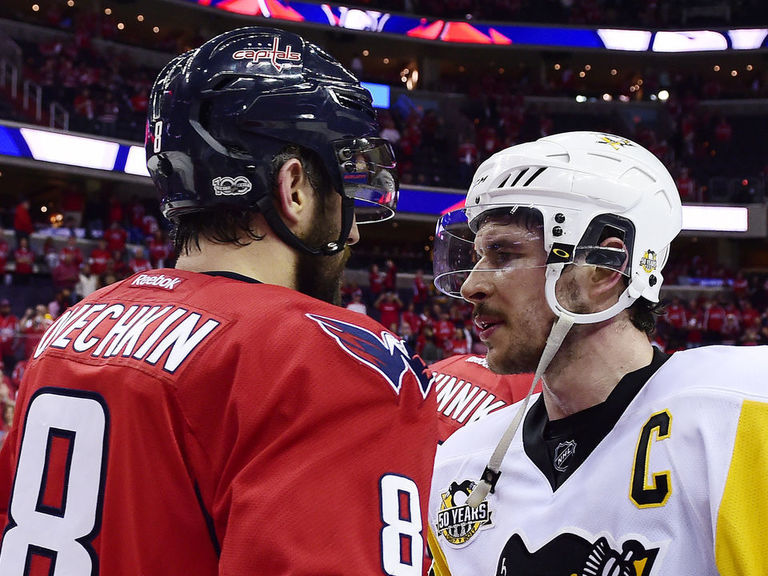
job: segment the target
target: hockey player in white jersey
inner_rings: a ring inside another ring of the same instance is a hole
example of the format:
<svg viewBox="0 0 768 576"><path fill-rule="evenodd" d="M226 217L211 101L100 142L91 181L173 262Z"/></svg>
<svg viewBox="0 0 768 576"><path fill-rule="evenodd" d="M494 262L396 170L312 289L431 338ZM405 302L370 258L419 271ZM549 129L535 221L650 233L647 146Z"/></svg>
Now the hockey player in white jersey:
<svg viewBox="0 0 768 576"><path fill-rule="evenodd" d="M705 347L666 356L650 345L669 246L681 229L682 209L673 178L655 156L634 142L607 133L577 132L554 135L499 152L478 167L463 209L442 216L435 238L435 283L441 292L470 301L491 369L501 373L536 372L532 387L540 378L543 391L457 431L438 450L430 503L430 541L436 575L559 576L765 576L768 572L768 350L763 347Z"/></svg>

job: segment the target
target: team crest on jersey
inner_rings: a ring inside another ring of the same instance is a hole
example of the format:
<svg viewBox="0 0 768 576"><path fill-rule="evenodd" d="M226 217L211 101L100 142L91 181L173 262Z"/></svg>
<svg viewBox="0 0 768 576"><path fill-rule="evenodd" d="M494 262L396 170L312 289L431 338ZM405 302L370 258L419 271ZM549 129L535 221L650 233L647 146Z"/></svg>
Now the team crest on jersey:
<svg viewBox="0 0 768 576"><path fill-rule="evenodd" d="M656 253L651 250L646 250L643 256L640 260L640 264L643 269L646 273L650 273L657 269L657 260Z"/></svg>
<svg viewBox="0 0 768 576"><path fill-rule="evenodd" d="M450 544L458 547L467 545L470 541L480 530L493 527L492 514L487 500L483 501L478 507L474 508L466 504L466 500L475 488L476 483L470 480L466 480L460 483L453 482L446 492L441 493L441 499L440 508L437 515L438 533Z"/></svg>
<svg viewBox="0 0 768 576"><path fill-rule="evenodd" d="M396 394L400 393L405 375L410 371L415 375L423 398L427 397L431 384L431 379L427 377L427 367L417 355L411 356L403 340L386 331L382 331L380 336L357 325L313 314L306 314L306 316L317 323L325 333L332 337L345 352L372 368L385 378Z"/></svg>
<svg viewBox="0 0 768 576"><path fill-rule="evenodd" d="M637 540L629 539L614 548L604 536L597 537L594 541L571 533L564 533L559 535L534 552L530 552L520 535L516 534L509 539L502 552L497 565L496 576L503 576L511 570L514 574L527 576L537 574L547 574L567 576L577 575L582 576L656 576L657 572L653 570L659 551L658 547L646 547Z"/></svg>

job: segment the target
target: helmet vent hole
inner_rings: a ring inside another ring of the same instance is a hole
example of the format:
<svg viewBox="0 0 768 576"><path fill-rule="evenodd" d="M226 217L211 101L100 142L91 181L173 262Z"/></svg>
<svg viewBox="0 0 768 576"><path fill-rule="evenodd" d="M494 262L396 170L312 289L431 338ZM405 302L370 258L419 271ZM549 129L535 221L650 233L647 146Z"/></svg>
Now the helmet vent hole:
<svg viewBox="0 0 768 576"><path fill-rule="evenodd" d="M500 186L501 188L510 187L515 187L526 174L533 168L528 167L521 170L514 178L510 184L509 180L513 178L511 174L506 181ZM537 177L547 169L547 167L540 167L525 181L522 184L523 187L530 185Z"/></svg>
<svg viewBox="0 0 768 576"><path fill-rule="evenodd" d="M520 171L513 181L511 182L510 187L514 187L517 183L522 177L529 169L530 168L525 168L521 171Z"/></svg>
<svg viewBox="0 0 768 576"><path fill-rule="evenodd" d="M376 117L370 104L356 95L343 92L336 90L335 94L337 101L344 107L368 114L372 118Z"/></svg>
<svg viewBox="0 0 768 576"><path fill-rule="evenodd" d="M546 166L540 168L525 182L524 186L528 186L540 175L548 168Z"/></svg>

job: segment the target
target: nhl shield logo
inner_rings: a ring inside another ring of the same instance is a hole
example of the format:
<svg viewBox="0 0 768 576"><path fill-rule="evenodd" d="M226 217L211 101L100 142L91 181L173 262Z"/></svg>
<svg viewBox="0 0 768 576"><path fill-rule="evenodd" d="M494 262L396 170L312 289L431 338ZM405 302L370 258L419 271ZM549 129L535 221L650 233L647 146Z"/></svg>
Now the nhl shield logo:
<svg viewBox="0 0 768 576"><path fill-rule="evenodd" d="M481 530L493 526L488 500L484 500L476 509L466 504L466 500L477 484L469 479L460 483L453 482L446 492L441 493L441 504L437 515L438 527L438 533L450 544L457 547L467 545L474 536Z"/></svg>
<svg viewBox="0 0 768 576"><path fill-rule="evenodd" d="M560 472L565 472L568 468L570 464L570 461L576 450L576 442L573 440L563 442L559 443L555 450L553 465L556 470Z"/></svg>

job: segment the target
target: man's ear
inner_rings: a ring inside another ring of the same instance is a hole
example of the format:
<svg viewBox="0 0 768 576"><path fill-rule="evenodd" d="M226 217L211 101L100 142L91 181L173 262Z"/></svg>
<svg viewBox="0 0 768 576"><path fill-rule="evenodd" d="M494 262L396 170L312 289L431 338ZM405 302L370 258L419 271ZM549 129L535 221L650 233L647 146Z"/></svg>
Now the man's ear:
<svg viewBox="0 0 768 576"><path fill-rule="evenodd" d="M282 165L277 174L276 197L276 205L283 219L290 228L300 222L303 213L310 209L313 198L313 193L306 174L300 161L296 158L291 158Z"/></svg>
<svg viewBox="0 0 768 576"><path fill-rule="evenodd" d="M629 266L629 258L628 249L625 244L620 238L614 237L610 237L601 242L601 246L623 251L626 256L623 265L619 271L607 267L596 266L590 270L588 287L591 297L597 299L607 296L615 291L617 294L621 293L624 289L622 272ZM617 286L621 289L616 290Z"/></svg>

